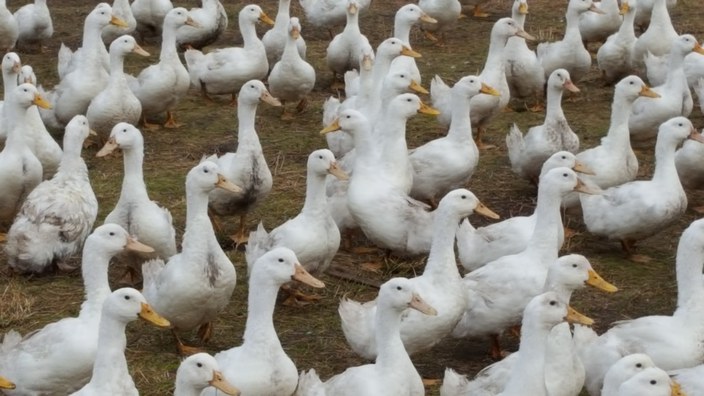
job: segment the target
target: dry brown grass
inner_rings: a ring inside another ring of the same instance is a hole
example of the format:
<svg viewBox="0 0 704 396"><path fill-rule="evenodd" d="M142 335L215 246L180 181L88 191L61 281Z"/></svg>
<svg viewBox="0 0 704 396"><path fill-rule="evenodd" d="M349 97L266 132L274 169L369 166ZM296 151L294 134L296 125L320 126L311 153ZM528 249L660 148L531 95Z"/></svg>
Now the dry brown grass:
<svg viewBox="0 0 704 396"><path fill-rule="evenodd" d="M574 305L597 320L597 330L604 331L612 321L646 314L671 312L674 304L674 252L680 232L697 216L689 211L677 224L641 244L641 251L656 259L647 265L626 262L616 244L584 233L574 238L566 252L584 253L603 276L620 287L620 292L610 296L589 289L576 294ZM288 123L278 119L280 110L262 103L258 111L257 126L268 163L274 174L274 189L266 202L249 217L252 229L260 219L269 230L295 215L303 204L306 156L312 151L326 144L317 132L321 128L322 102L329 94L330 74L325 67L324 57L328 34L307 26L303 18L303 34L308 44L308 57L318 72L318 81L305 113ZM235 145L236 118L234 109L226 105L229 98L222 98L215 104L206 104L194 90L179 106L177 118L186 125L178 130L145 131L145 178L151 197L171 210L179 236L183 231L185 215L184 176L203 154L232 150ZM339 327L336 305L343 296L366 301L375 297L375 288L325 275L326 289L317 292L324 298L316 305L301 308L277 307L275 323L283 345L300 370L315 367L324 379L362 361L349 350ZM12 328L26 333L65 316L75 315L84 296L79 273L31 279L14 276L2 265L3 280L0 284L0 334ZM535 188L512 175L502 139L510 123L516 122L522 129L542 123L543 115L522 111L501 114L490 126L487 139L500 148L482 153L479 167L469 186L481 200L504 218L533 211ZM484 63L492 21L509 14L510 0L490 0L486 6L494 15L486 21L467 17L448 33L446 47L430 45L417 31L412 34L414 48L425 56L418 61L426 86L435 73L453 82L467 74L478 74ZM178 361L170 335L141 323L129 326L127 360L138 387L143 395L165 395L171 390ZM595 146L608 127L612 88L603 86L595 70L578 85L583 91L563 107L572 127L581 136L583 148ZM55 56L61 41L74 48L79 44L83 18L98 1L64 0L51 3L56 33L46 54L20 54L24 62L34 65L41 84L50 87L56 83ZM490 363L483 340L471 341L447 339L433 349L412 358L423 377L440 378L446 365L469 375ZM240 276L231 304L216 323L214 338L205 348L212 353L240 344L246 315L246 270L243 254L228 247L228 253ZM94 189L100 202L99 224L118 198L122 175L122 157L95 159L96 146L85 151ZM343 249L336 259L336 264L376 283L393 276L411 276L422 271L424 259L404 260L392 258L386 261L379 274L360 270L360 264L383 257L374 253L359 255ZM532 0L526 29L533 34L562 35L565 1ZM362 29L375 45L391 33L394 10L406 2L398 0L378 1L361 17ZM672 16L678 29L702 36L702 8L697 2L689 1L676 7ZM431 117L417 116L408 123L409 148L437 137L441 132ZM226 4L231 26L213 48L242 43L236 28L236 16L244 1ZM144 46L153 55L147 59L128 58L127 70L134 73L156 60L159 49L154 43ZM641 164L639 178L648 178L652 171L652 147L637 153ZM689 197L694 206L704 203L702 193L691 191ZM262 4L269 15L276 14L276 1L270 0ZM584 231L579 217L568 217L570 226ZM225 219L227 232L235 231L235 219ZM351 246L366 245L364 237L356 236ZM697 126L704 123L697 109L692 117ZM292 15L303 15L297 3L292 2ZM173 3L190 7L197 2L180 0ZM515 349L516 340L508 338L506 346ZM114 282L119 269L112 268L110 279ZM481 226L487 221L478 217L471 220ZM520 111L522 103L514 102L511 106Z"/></svg>

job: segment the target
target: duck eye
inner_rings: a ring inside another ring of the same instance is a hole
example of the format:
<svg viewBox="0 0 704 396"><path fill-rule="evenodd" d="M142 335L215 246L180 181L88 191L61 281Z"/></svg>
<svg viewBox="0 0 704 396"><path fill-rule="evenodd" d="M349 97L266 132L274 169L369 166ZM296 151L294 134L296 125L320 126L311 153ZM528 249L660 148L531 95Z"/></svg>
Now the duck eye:
<svg viewBox="0 0 704 396"><path fill-rule="evenodd" d="M566 159L566 155L565 157L564 155L560 158L565 159Z"/></svg>
<svg viewBox="0 0 704 396"><path fill-rule="evenodd" d="M203 367L203 364L199 362L195 364L197 365L198 368Z"/></svg>
<svg viewBox="0 0 704 396"><path fill-rule="evenodd" d="M284 259L283 258L279 258L278 261L278 262L283 263L284 261Z"/></svg>
<svg viewBox="0 0 704 396"><path fill-rule="evenodd" d="M130 300L130 296L126 295L124 297L125 300Z"/></svg>
<svg viewBox="0 0 704 396"><path fill-rule="evenodd" d="M567 173L563 173L563 177L568 177L568 174Z"/></svg>
<svg viewBox="0 0 704 396"><path fill-rule="evenodd" d="M577 268L579 266L576 264L577 263L573 264L572 265L573 268Z"/></svg>
<svg viewBox="0 0 704 396"><path fill-rule="evenodd" d="M398 287L396 289L400 291L400 290L404 289L400 286L396 286Z"/></svg>
<svg viewBox="0 0 704 396"><path fill-rule="evenodd" d="M205 173L209 173L209 170L206 168L204 168L203 171Z"/></svg>
<svg viewBox="0 0 704 396"><path fill-rule="evenodd" d="M466 195L462 195L461 198L461 199L465 199L468 197Z"/></svg>
<svg viewBox="0 0 704 396"><path fill-rule="evenodd" d="M637 363L636 366L638 368L642 368L642 363Z"/></svg>
<svg viewBox="0 0 704 396"><path fill-rule="evenodd" d="M650 383L652 385L656 385L657 383L657 381L655 380L651 380Z"/></svg>
<svg viewBox="0 0 704 396"><path fill-rule="evenodd" d="M409 98L408 97L407 102L411 102L412 100Z"/></svg>
<svg viewBox="0 0 704 396"><path fill-rule="evenodd" d="M323 159L323 156L321 155L318 156L319 159Z"/></svg>
<svg viewBox="0 0 704 396"><path fill-rule="evenodd" d="M679 123L678 126L682 127L683 125L683 123Z"/></svg>
<svg viewBox="0 0 704 396"><path fill-rule="evenodd" d="M556 304L558 303L554 300L552 300L548 303L552 306L558 305Z"/></svg>
<svg viewBox="0 0 704 396"><path fill-rule="evenodd" d="M352 117L349 115L346 116L347 120L348 119Z"/></svg>
<svg viewBox="0 0 704 396"><path fill-rule="evenodd" d="M110 232L109 234L110 236L114 236L116 234L114 232Z"/></svg>

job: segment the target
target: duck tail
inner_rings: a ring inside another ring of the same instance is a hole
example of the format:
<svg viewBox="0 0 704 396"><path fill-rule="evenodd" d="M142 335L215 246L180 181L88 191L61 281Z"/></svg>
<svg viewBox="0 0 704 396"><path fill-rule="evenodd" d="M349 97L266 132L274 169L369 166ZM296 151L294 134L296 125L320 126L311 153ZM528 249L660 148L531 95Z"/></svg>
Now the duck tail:
<svg viewBox="0 0 704 396"><path fill-rule="evenodd" d="M314 369L311 369L307 372L302 371L299 376L298 386L296 390L295 396L325 396L326 394L323 382L322 382Z"/></svg>
<svg viewBox="0 0 704 396"><path fill-rule="evenodd" d="M519 127L514 123L511 127L507 135L505 140L508 151L509 158L514 171L520 166L520 160L521 154L524 148L524 143L523 134Z"/></svg>
<svg viewBox="0 0 704 396"><path fill-rule="evenodd" d="M467 394L466 392L469 382L466 376L459 374L452 369L446 368L444 376L443 383L440 389L440 396L459 396Z"/></svg>
<svg viewBox="0 0 704 396"><path fill-rule="evenodd" d="M37 88L38 93L47 101L53 106L50 109L38 108L39 110L40 116L44 125L52 129L63 129L64 125L60 122L56 116L55 111L56 103L56 90L46 91L41 84Z"/></svg>
<svg viewBox="0 0 704 396"><path fill-rule="evenodd" d="M257 227L256 231L250 232L248 241L245 252L245 256L247 264L248 274L251 274L255 262L267 251L266 242L269 237L269 235L264 227L262 222L260 222Z"/></svg>
<svg viewBox="0 0 704 396"><path fill-rule="evenodd" d="M149 303L157 293L157 284L159 275L167 263L160 259L154 259L145 262L142 264L143 290L142 292Z"/></svg>
<svg viewBox="0 0 704 396"><path fill-rule="evenodd" d="M341 104L339 99L332 96L325 100L323 107L323 126L326 127L332 123L339 115L340 105Z"/></svg>
<svg viewBox="0 0 704 396"><path fill-rule="evenodd" d="M73 51L62 42L58 54L57 66L57 70L59 77L59 79L63 79L68 73L72 58L74 54Z"/></svg>
<svg viewBox="0 0 704 396"><path fill-rule="evenodd" d="M444 82L440 76L435 75L430 84L430 93L432 105L441 112L441 116L437 119L444 124L449 124L451 113L451 105L452 101L451 88Z"/></svg>
<svg viewBox="0 0 704 396"><path fill-rule="evenodd" d="M23 338L20 333L14 330L9 330L4 336L0 345L0 351L3 355L7 353L21 342Z"/></svg>
<svg viewBox="0 0 704 396"><path fill-rule="evenodd" d="M376 301L371 301L366 303L362 303L343 297L338 308L338 312L341 319L341 326L346 339L351 348L359 355L368 359L374 359L377 352L375 338L373 334L375 312L376 310Z"/></svg>

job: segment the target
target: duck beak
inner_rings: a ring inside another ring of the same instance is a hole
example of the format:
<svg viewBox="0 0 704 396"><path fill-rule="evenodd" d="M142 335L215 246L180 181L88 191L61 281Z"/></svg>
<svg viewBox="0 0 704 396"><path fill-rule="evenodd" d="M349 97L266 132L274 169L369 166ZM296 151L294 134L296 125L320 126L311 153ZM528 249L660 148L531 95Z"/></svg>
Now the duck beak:
<svg viewBox="0 0 704 396"><path fill-rule="evenodd" d="M214 371L212 379L209 381L209 385L215 388L228 395L235 396L239 396L241 392L238 388L228 382L220 371Z"/></svg>
<svg viewBox="0 0 704 396"><path fill-rule="evenodd" d="M691 139L697 141L701 143L704 143L704 136L701 136L703 135L695 130L697 129L692 128L692 129L689 136L688 135L688 139Z"/></svg>
<svg viewBox="0 0 704 396"><path fill-rule="evenodd" d="M577 184L574 188L573 191L593 195L597 195L601 193L602 192L591 187L586 185L582 180L578 178L578 180Z"/></svg>
<svg viewBox="0 0 704 396"><path fill-rule="evenodd" d="M437 23L437 19L433 18L426 13L422 13L420 20L424 22L433 24Z"/></svg>
<svg viewBox="0 0 704 396"><path fill-rule="evenodd" d="M132 51L133 52L138 54L142 56L150 56L150 53L145 50L140 46L136 44Z"/></svg>
<svg viewBox="0 0 704 396"><path fill-rule="evenodd" d="M373 66L373 62L371 56L369 55L364 55L362 61L362 68L367 71L369 71L371 70Z"/></svg>
<svg viewBox="0 0 704 396"><path fill-rule="evenodd" d="M195 21L189 16L186 20L185 25L191 26L195 28L200 28L201 26L200 24Z"/></svg>
<svg viewBox="0 0 704 396"><path fill-rule="evenodd" d="M358 6L355 4L353 3L349 5L347 9L349 13L349 14L354 15L358 12Z"/></svg>
<svg viewBox="0 0 704 396"><path fill-rule="evenodd" d="M500 96L500 92L494 88L484 83L481 83L481 87L480 92L481 93L487 94L493 96Z"/></svg>
<svg viewBox="0 0 704 396"><path fill-rule="evenodd" d="M128 24L122 19L114 15L112 15L109 23L111 24L119 27L126 28L128 27Z"/></svg>
<svg viewBox="0 0 704 396"><path fill-rule="evenodd" d="M268 91L265 91L261 94L260 98L262 101L273 106L277 107L281 106L281 102L276 98L271 95Z"/></svg>
<svg viewBox="0 0 704 396"><path fill-rule="evenodd" d="M89 129L89 136L98 136L97 132L95 130L91 129Z"/></svg>
<svg viewBox="0 0 704 396"><path fill-rule="evenodd" d="M14 383L7 379L1 376L0 377L0 389L15 389L16 387L16 385Z"/></svg>
<svg viewBox="0 0 704 396"><path fill-rule="evenodd" d="M424 314L431 316L436 316L437 312L435 308L426 303L417 293L413 293L412 299L410 303L409 302L409 307L414 309Z"/></svg>
<svg viewBox="0 0 704 396"><path fill-rule="evenodd" d="M300 36L300 30L297 28L293 28L290 33L291 37L294 39L298 39Z"/></svg>
<svg viewBox="0 0 704 396"><path fill-rule="evenodd" d="M602 15L606 14L605 12L598 7L597 8L596 4L592 3L593 4L589 7L588 11L590 11L594 12L598 14L602 14Z"/></svg>
<svg viewBox="0 0 704 396"><path fill-rule="evenodd" d="M589 269L588 271L589 277L586 284L594 287L603 291L611 293L618 291L617 287L604 280L595 270Z"/></svg>
<svg viewBox="0 0 704 396"><path fill-rule="evenodd" d="M698 43L696 43L693 49L693 53L694 52L704 55L704 48Z"/></svg>
<svg viewBox="0 0 704 396"><path fill-rule="evenodd" d="M532 41L536 41L536 38L523 30L519 30L515 35L516 36L521 37L527 40Z"/></svg>
<svg viewBox="0 0 704 396"><path fill-rule="evenodd" d="M274 22L266 13L262 12L259 17L259 21L266 24L274 26Z"/></svg>
<svg viewBox="0 0 704 396"><path fill-rule="evenodd" d="M621 16L625 15L630 11L630 7L627 1L623 1L620 8L619 13Z"/></svg>
<svg viewBox="0 0 704 396"><path fill-rule="evenodd" d="M482 203L480 202L474 210L477 213L488 218L494 219L495 220L500 219L500 216L491 210L486 206Z"/></svg>
<svg viewBox="0 0 704 396"><path fill-rule="evenodd" d="M160 315L155 312L149 304L145 303L141 303L141 310L138 316L142 319L150 323L156 325L154 326L165 328L170 326L170 322L166 319Z"/></svg>
<svg viewBox="0 0 704 396"><path fill-rule="evenodd" d="M52 105L42 97L39 93L35 93L32 103L37 106L44 109L51 109Z"/></svg>
<svg viewBox="0 0 704 396"><path fill-rule="evenodd" d="M595 175L595 174L592 170L582 163L576 160L575 164L572 169L576 172L578 172L587 175Z"/></svg>
<svg viewBox="0 0 704 396"><path fill-rule="evenodd" d="M295 263L295 273L291 276L292 279L303 283L316 288L324 288L325 284L321 281L314 277L304 269L304 267L299 263Z"/></svg>
<svg viewBox="0 0 704 396"><path fill-rule="evenodd" d="M670 390L671 388L671 396L687 396L685 392L681 389L681 385L677 382L675 380L671 379Z"/></svg>
<svg viewBox="0 0 704 396"><path fill-rule="evenodd" d="M643 85L643 86L640 92L639 91L639 96L647 97L652 98L660 98L660 95L654 91L648 86L647 85Z"/></svg>
<svg viewBox="0 0 704 396"><path fill-rule="evenodd" d="M220 188L233 193L237 193L242 192L242 189L238 186L231 182L221 174L218 174L218 180L215 184L216 187Z"/></svg>
<svg viewBox="0 0 704 396"><path fill-rule="evenodd" d="M20 73L22 65L21 62L14 62L12 67L12 71L16 74Z"/></svg>
<svg viewBox="0 0 704 396"><path fill-rule="evenodd" d="M155 250L151 247L138 241L138 240L132 237L129 237L126 246L125 244L125 249L132 251L138 252L149 253L153 253Z"/></svg>
<svg viewBox="0 0 704 396"><path fill-rule="evenodd" d="M580 324L590 326L594 324L594 320L580 313L573 308L568 305L568 312L565 320L570 323L576 324Z"/></svg>
<svg viewBox="0 0 704 396"><path fill-rule="evenodd" d="M408 87L411 90L418 93L424 94L428 94L429 92L417 82L414 80L413 79Z"/></svg>
<svg viewBox="0 0 704 396"><path fill-rule="evenodd" d="M100 150L96 153L96 157L103 157L111 153L117 149L119 147L114 137L111 137Z"/></svg>
<svg viewBox="0 0 704 396"><path fill-rule="evenodd" d="M526 2L521 2L519 6L519 14L523 15L527 15L528 13L528 6Z"/></svg>
<svg viewBox="0 0 704 396"><path fill-rule="evenodd" d="M421 102L420 104L420 108L418 110L419 113L421 113L429 115L439 115L440 111L425 104L426 103Z"/></svg>
<svg viewBox="0 0 704 396"><path fill-rule="evenodd" d="M322 135L340 130L341 128L339 124L339 118L336 118L333 122L322 130L320 132L321 136Z"/></svg>
<svg viewBox="0 0 704 396"><path fill-rule="evenodd" d="M337 162L333 162L328 169L328 173L329 173L337 178L337 179L342 180L348 180L349 176L345 171L340 168Z"/></svg>
<svg viewBox="0 0 704 396"><path fill-rule="evenodd" d="M419 53L404 45L400 53L402 55L411 57L415 58L419 58L423 56Z"/></svg>
<svg viewBox="0 0 704 396"><path fill-rule="evenodd" d="M563 83L563 88L567 89L568 91L576 93L581 91L580 90L570 79L569 79Z"/></svg>

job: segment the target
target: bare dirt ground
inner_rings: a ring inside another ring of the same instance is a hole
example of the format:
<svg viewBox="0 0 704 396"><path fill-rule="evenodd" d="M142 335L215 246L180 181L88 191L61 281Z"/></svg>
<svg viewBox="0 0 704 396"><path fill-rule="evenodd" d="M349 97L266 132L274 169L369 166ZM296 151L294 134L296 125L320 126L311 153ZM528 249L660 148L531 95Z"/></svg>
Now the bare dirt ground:
<svg viewBox="0 0 704 396"><path fill-rule="evenodd" d="M617 244L588 234L577 217L568 217L568 225L583 232L568 243L562 253L582 253L605 278L621 288L614 296L588 289L575 294L572 305L597 320L596 328L601 332L616 320L672 311L675 299L674 266L675 249L680 233L697 216L691 209L678 223L640 244L640 252L655 257L650 264L636 264L625 260ZM324 58L329 33L307 27L300 8L294 1L291 15L302 16L303 34L308 44L308 58L318 71L318 80L307 110L292 121L279 120L279 110L262 103L256 123L266 157L274 176L274 189L264 204L249 218L252 229L260 219L269 230L296 214L304 202L305 162L310 151L326 146L320 135L322 102L330 93L330 73L326 70ZM171 210L180 239L185 219L184 176L203 154L235 149L236 113L223 97L216 104L205 103L194 89L180 104L176 117L186 125L177 130L145 131L145 177L151 197ZM328 284L319 303L299 308L277 306L275 322L281 342L300 370L316 368L323 379L364 362L347 347L339 325L337 306L341 296L367 301L375 297L377 290L364 284L326 275L321 278ZM0 333L13 328L25 333L63 317L77 314L83 291L79 272L31 279L11 274L0 252ZM511 107L519 111L503 113L490 124L487 140L499 148L481 153L480 164L468 188L503 218L532 212L535 202L535 188L512 174L503 142L510 123L516 122L523 129L542 123L543 115L522 111L522 103L512 102ZM436 73L451 83L466 74L479 74L485 60L490 28L496 19L509 15L511 0L491 0L487 7L492 16L486 19L464 18L448 33L445 47L436 47L416 31L412 35L413 48L424 55L418 62L426 86ZM138 388L143 395L164 395L171 391L179 360L170 334L139 323L129 325L127 361ZM563 106L572 128L580 135L583 149L596 145L607 130L613 87L604 86L595 67L578 85L582 91ZM50 2L56 32L45 54L20 54L24 63L33 64L40 83L51 88L56 82L56 54L62 41L74 49L79 45L84 16L98 3L94 0L65 0ZM446 366L471 375L490 363L485 340L445 340L432 350L412 357L422 377L441 378ZM217 321L212 341L203 347L213 353L240 344L246 317L246 268L243 254L224 242L240 276L231 304ZM99 225L118 199L122 176L122 157L95 158L96 146L83 153L90 167L91 181L100 203ZM341 250L334 265L351 270L359 280L378 282L393 276L412 276L423 271L424 257L413 260L388 259L380 273L364 272L359 266L380 256ZM544 40L562 35L566 1L532 0L525 30ZM361 18L362 30L375 46L392 33L394 11L405 3L397 0L376 0ZM704 8L696 0L681 0L671 13L677 31L702 37ZM420 115L408 122L408 147L415 147L442 134L434 119ZM242 43L235 21L243 1L224 1L231 22L226 33L211 49ZM159 48L153 43L144 46L153 55L146 60L129 57L125 65L132 74L158 59ZM649 146L638 151L641 179L652 175L653 148ZM689 191L690 207L704 205L702 193ZM277 11L276 1L269 0L261 5L273 19ZM700 128L704 122L696 105L692 120ZM122 269L113 267L110 273L114 288ZM507 335L504 342L510 350L516 349L516 340ZM193 7L197 1L173 1L178 6ZM235 232L235 218L225 223L227 232ZM368 244L361 236L351 242L354 247ZM13 11L21 5L17 0L8 2ZM474 217L472 221L481 226L486 220ZM437 394L437 388L428 388L428 394Z"/></svg>

